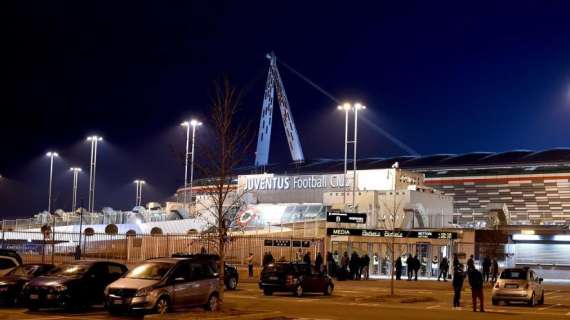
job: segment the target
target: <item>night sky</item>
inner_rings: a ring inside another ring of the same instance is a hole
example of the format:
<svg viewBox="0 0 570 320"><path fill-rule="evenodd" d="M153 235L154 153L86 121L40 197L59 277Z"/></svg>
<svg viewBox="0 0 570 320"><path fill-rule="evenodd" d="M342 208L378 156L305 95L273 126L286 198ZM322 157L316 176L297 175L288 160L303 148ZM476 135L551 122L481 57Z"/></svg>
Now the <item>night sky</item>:
<svg viewBox="0 0 570 320"><path fill-rule="evenodd" d="M61 156L55 167L55 207L70 210L72 180L69 166L80 166L85 170L80 179L80 199L87 203L89 144L83 139L94 132L106 138L99 148L96 205L130 210L135 200L134 178L144 178L148 183L143 192L143 200L166 200L183 181L183 164L178 155L183 152L185 135L178 123L194 115L205 122L197 138L208 136L207 114L212 82L227 74L244 92L241 118L257 127L268 64L265 54L270 52L338 99L364 102L368 107L359 128L359 156L379 157L409 154L459 153L477 151L537 150L568 146L570 111L570 1L199 1L115 1L111 2L57 1L13 1L0 4L1 77L0 174L0 217L29 216L47 208L48 167L47 150L57 150ZM342 157L344 120L335 102L281 65L280 70L307 159ZM276 107L270 162L290 161L279 114ZM388 132L410 148L403 148L379 133L375 126Z"/></svg>

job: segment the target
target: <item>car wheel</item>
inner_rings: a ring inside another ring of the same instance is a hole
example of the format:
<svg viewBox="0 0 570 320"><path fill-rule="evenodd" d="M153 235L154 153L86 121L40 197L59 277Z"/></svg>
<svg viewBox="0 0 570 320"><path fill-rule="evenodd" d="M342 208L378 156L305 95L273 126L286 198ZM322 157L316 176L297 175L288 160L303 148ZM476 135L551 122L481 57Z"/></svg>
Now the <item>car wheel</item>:
<svg viewBox="0 0 570 320"><path fill-rule="evenodd" d="M303 289L301 285L297 285L297 286L294 291L293 294L297 297L301 297L303 294Z"/></svg>
<svg viewBox="0 0 570 320"><path fill-rule="evenodd" d="M237 286L237 279L234 277L230 277L227 282L226 287L229 290L236 290Z"/></svg>
<svg viewBox="0 0 570 320"><path fill-rule="evenodd" d="M269 296L273 295L273 291L270 289L267 288L263 289L263 291L264 295Z"/></svg>
<svg viewBox="0 0 570 320"><path fill-rule="evenodd" d="M539 304L542 305L544 304L544 292L543 292L539 301Z"/></svg>
<svg viewBox="0 0 570 320"><path fill-rule="evenodd" d="M156 303L155 308L155 312L159 314L165 314L169 312L170 310L170 304L169 300L165 297L161 297Z"/></svg>
<svg viewBox="0 0 570 320"><path fill-rule="evenodd" d="M219 308L219 299L217 295L218 294L211 294L208 300L206 307L207 310L212 311L217 311Z"/></svg>
<svg viewBox="0 0 570 320"><path fill-rule="evenodd" d="M535 305L535 296L534 292L533 292L530 299L529 300L527 304L529 305L527 306L534 307Z"/></svg>
<svg viewBox="0 0 570 320"><path fill-rule="evenodd" d="M332 295L333 290L333 286L331 284L327 284L324 290L324 294L325 296L329 296Z"/></svg>

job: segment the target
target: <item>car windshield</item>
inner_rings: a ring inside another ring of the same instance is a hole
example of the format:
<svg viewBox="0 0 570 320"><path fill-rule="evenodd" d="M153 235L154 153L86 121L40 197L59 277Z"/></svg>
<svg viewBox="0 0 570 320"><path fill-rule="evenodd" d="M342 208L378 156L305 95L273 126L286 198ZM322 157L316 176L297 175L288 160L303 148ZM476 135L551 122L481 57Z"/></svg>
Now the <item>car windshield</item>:
<svg viewBox="0 0 570 320"><path fill-rule="evenodd" d="M7 275L12 276L24 276L33 275L33 274L38 268L38 266L32 265L20 265L8 273Z"/></svg>
<svg viewBox="0 0 570 320"><path fill-rule="evenodd" d="M524 270L506 270L504 271L503 271L500 278L502 279L517 280L526 280L527 278L527 272Z"/></svg>
<svg viewBox="0 0 570 320"><path fill-rule="evenodd" d="M88 265L84 265L78 264L79 265L70 264L68 265L63 265L55 268L50 271L47 275L52 276L78 277L82 275L87 271L89 267Z"/></svg>
<svg viewBox="0 0 570 320"><path fill-rule="evenodd" d="M159 262L152 262L148 263L145 263L138 266L133 269L126 274L125 278L137 279L161 280L164 276L174 265L173 263Z"/></svg>

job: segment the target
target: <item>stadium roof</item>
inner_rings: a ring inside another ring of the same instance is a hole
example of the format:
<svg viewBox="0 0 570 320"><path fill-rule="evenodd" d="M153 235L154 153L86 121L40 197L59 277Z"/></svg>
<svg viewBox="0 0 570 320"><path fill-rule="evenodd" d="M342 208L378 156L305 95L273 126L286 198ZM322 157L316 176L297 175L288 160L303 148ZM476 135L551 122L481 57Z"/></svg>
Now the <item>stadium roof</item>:
<svg viewBox="0 0 570 320"><path fill-rule="evenodd" d="M550 165L570 164L570 148L555 148L541 151L517 150L496 153L490 152L476 152L461 154L440 154L421 156L404 156L384 158L362 158L357 160L357 169L375 169L390 168L395 162L399 163L400 168L419 170L471 169L476 168L486 168L509 167L515 168ZM263 171L284 173L291 172L321 173L328 172L342 172L344 165L343 159L318 159L307 161L301 164L288 163L284 164L271 164L265 167ZM248 166L238 170L243 174L260 172L259 168ZM352 169L352 159L348 159L348 169Z"/></svg>

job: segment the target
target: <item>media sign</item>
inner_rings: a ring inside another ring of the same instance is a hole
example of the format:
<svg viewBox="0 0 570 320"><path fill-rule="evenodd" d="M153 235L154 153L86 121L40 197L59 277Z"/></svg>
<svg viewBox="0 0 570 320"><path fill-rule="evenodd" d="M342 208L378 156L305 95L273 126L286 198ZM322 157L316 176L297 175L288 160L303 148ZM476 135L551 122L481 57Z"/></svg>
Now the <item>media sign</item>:
<svg viewBox="0 0 570 320"><path fill-rule="evenodd" d="M453 232L427 231L398 231L382 230L360 229L329 228L327 228L327 235L332 236L362 236L371 237L394 238L413 238L436 239L457 239L457 233Z"/></svg>
<svg viewBox="0 0 570 320"><path fill-rule="evenodd" d="M364 213L357 213L337 212L327 212L327 222L346 223L350 223L365 224L367 215Z"/></svg>

